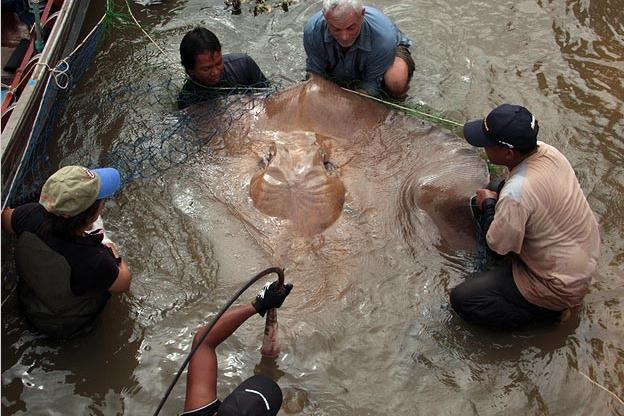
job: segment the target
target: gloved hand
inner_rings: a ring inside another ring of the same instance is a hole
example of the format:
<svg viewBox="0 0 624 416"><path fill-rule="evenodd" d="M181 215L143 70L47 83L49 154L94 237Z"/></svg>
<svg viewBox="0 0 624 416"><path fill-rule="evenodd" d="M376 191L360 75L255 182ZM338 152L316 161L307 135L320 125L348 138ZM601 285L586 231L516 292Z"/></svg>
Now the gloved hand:
<svg viewBox="0 0 624 416"><path fill-rule="evenodd" d="M293 288L293 284L284 284L282 288L277 290L277 281L272 283L267 282L263 288L252 302L252 304L259 314L264 317L266 310L273 308L279 308L283 303L285 299Z"/></svg>

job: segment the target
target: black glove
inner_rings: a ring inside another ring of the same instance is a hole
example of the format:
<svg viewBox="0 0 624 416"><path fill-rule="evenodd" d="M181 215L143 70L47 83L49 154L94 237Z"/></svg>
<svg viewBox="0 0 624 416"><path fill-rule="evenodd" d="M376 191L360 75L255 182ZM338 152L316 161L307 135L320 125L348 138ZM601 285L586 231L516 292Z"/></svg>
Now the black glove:
<svg viewBox="0 0 624 416"><path fill-rule="evenodd" d="M263 288L252 302L252 304L259 314L264 317L266 310L273 308L279 308L283 303L285 299L293 288L293 284L284 284L281 289L276 289L278 281L271 283L267 282Z"/></svg>

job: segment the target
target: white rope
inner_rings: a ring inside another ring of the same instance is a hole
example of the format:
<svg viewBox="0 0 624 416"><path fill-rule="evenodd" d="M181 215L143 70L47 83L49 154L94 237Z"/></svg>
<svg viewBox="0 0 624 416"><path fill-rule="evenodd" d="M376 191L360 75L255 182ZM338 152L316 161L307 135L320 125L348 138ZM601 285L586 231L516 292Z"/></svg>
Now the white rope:
<svg viewBox="0 0 624 416"><path fill-rule="evenodd" d="M9 87L7 94L14 94L14 93L22 84L30 79L29 77L23 77L17 85L13 88ZM31 58L24 67L25 69L34 61L38 59L41 55L41 53L31 57ZM39 64L35 63L35 66Z"/></svg>
<svg viewBox="0 0 624 416"><path fill-rule="evenodd" d="M44 63L38 62L34 64L37 66L42 66L49 70L54 78L57 87L64 90L69 86L69 78L68 72L70 67L68 59L78 51L93 34L97 28L101 25L104 20L105 16L102 17L89 33L85 37L67 56L58 61L57 65L54 68ZM8 93L12 94L26 81L30 79L27 77L23 77L20 81L14 88L9 88ZM26 67L31 64L34 60L38 60L41 56L41 53L32 57L27 64ZM63 65L65 66L62 70L58 68Z"/></svg>
<svg viewBox="0 0 624 416"><path fill-rule="evenodd" d="M138 21L134 15L131 10L130 5L127 0L126 1L126 3L128 11L130 15L134 22L144 34L160 51L165 57L167 59L172 63L175 65L178 65L178 62L174 61L167 52L160 47L155 41L144 29Z"/></svg>
<svg viewBox="0 0 624 416"><path fill-rule="evenodd" d="M578 372L593 384L600 388L614 397L620 404L624 406L624 401L620 398L614 393L595 381L585 374L579 370L577 370Z"/></svg>
<svg viewBox="0 0 624 416"><path fill-rule="evenodd" d="M70 77L68 74L70 67L69 63L67 62L67 58L64 58L53 68L44 63L37 63L37 65L43 66L50 71L51 75L54 79L55 83L59 89L66 90L69 84ZM64 64L64 69L58 69L63 66Z"/></svg>
<svg viewBox="0 0 624 416"><path fill-rule="evenodd" d="M0 308L4 306L4 305L11 297L15 291L17 287L17 284L15 284L11 290L11 291L5 298L0 305Z"/></svg>

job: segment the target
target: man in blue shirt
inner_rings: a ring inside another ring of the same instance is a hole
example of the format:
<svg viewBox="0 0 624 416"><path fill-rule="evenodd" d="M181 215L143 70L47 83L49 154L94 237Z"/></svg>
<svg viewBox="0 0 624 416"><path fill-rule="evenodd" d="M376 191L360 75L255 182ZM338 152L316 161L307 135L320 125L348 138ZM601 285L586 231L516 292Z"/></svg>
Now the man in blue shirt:
<svg viewBox="0 0 624 416"><path fill-rule="evenodd" d="M306 68L308 73L317 74L330 79L341 85L360 90L374 96L379 96L382 90L393 98L404 99L414 70L414 62L408 49L411 43L388 17L378 10L369 6L364 8L358 0L324 0L323 9L312 16L304 27L304 47L307 55Z"/></svg>

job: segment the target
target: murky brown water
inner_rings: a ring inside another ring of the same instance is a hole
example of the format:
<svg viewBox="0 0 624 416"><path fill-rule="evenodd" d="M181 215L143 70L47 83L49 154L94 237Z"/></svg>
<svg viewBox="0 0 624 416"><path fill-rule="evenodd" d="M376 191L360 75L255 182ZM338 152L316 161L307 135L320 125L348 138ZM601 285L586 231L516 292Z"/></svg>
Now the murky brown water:
<svg viewBox="0 0 624 416"><path fill-rule="evenodd" d="M435 2L376 2L412 39L417 70L410 90L410 101L422 101L459 121L479 117L497 104L509 102L527 105L540 121L541 139L561 149L573 165L602 228L602 255L591 289L577 318L556 328L535 328L508 334L495 334L468 326L452 315L447 305L447 290L461 281L471 268L470 253L458 245L435 237L450 230L434 228L407 239L381 220L391 212L407 215L409 187L410 168L402 165L405 125L387 131L367 155L361 155L352 169L372 176L370 181L350 178L343 214L321 241L275 235L280 225L229 203L248 190L228 187L238 165L228 164L227 154L205 150L198 159L151 179L130 184L106 209L105 220L135 275L131 294L112 299L95 332L66 344L52 343L29 331L10 296L2 308L2 414L102 415L151 414L188 350L195 327L209 319L250 276L280 259L287 268L286 277L295 281L295 290L279 314L282 352L278 362L281 386L289 399L282 413L307 415L464 414L624 415L624 405L580 374L585 374L623 399L624 395L624 120L624 6L621 0L585 1L539 1L471 3L450 0ZM165 59L136 28L128 27L113 30L61 119L57 157L65 163L100 159L120 137L132 136L155 125L163 108L142 108L140 96L135 103L147 121L140 127L125 109L113 105L101 91L179 76L179 68ZM304 55L301 40L303 22L321 6L316 2L302 2L286 13L231 16L217 0L191 0L134 8L137 18L177 62L177 46L184 32L199 23L215 29L227 51L248 51L270 78L289 86L304 77ZM220 348L220 393L223 397L258 366L263 320L253 318ZM184 382L180 380L162 414L174 414L183 408ZM395 197L380 206L379 191L389 192L388 184L396 185ZM360 200L349 203L349 186Z"/></svg>

